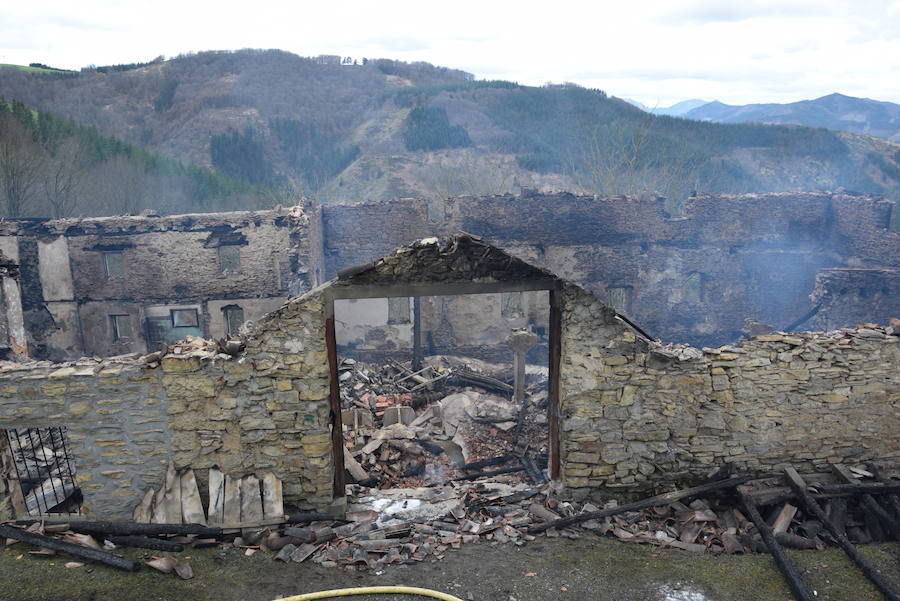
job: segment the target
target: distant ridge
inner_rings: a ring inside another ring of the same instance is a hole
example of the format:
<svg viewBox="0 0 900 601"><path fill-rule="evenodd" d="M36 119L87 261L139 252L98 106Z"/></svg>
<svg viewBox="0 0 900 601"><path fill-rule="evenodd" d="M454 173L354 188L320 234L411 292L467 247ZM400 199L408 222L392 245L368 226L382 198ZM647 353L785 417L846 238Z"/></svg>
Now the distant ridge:
<svg viewBox="0 0 900 601"><path fill-rule="evenodd" d="M791 124L818 127L873 136L900 142L900 104L833 93L816 99L783 104L771 103L765 104L729 105L716 100L686 111L680 116L696 120L729 123L755 122L773 124Z"/></svg>

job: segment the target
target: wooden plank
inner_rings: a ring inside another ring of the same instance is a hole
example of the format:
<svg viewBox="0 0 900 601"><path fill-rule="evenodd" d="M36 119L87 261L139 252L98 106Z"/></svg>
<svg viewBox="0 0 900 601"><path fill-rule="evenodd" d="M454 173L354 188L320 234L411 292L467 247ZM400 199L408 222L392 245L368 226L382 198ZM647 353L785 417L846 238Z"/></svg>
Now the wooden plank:
<svg viewBox="0 0 900 601"><path fill-rule="evenodd" d="M203 508L199 490L194 473L192 469L188 469L181 477L180 482L181 490L182 512L183 522L187 524L200 524L205 526L207 523Z"/></svg>
<svg viewBox="0 0 900 601"><path fill-rule="evenodd" d="M772 526L772 530L775 534L787 532L788 529L798 509L797 507L792 505L789 503L785 503L775 520Z"/></svg>
<svg viewBox="0 0 900 601"><path fill-rule="evenodd" d="M793 467L787 467L784 472L786 480L794 491L802 500L805 506L829 531L836 542L882 592L891 601L900 601L900 595L872 564L863 556L847 538L845 534L837 529L819 505L807 490L805 482Z"/></svg>
<svg viewBox="0 0 900 601"><path fill-rule="evenodd" d="M225 480L224 474L218 469L212 467L209 471L209 493L208 516L208 522L209 526L222 524L224 520Z"/></svg>
<svg viewBox="0 0 900 601"><path fill-rule="evenodd" d="M141 501L135 508L133 512L133 521L139 523L147 523L151 522L153 505L153 500L155 492L152 488L148 489Z"/></svg>
<svg viewBox="0 0 900 601"><path fill-rule="evenodd" d="M284 511L282 489L282 483L273 472L267 472L262 476L263 492L263 513L264 519L284 519Z"/></svg>
<svg viewBox="0 0 900 601"><path fill-rule="evenodd" d="M224 487L224 521L227 523L237 523L241 521L241 479L232 477L226 475Z"/></svg>
<svg viewBox="0 0 900 601"><path fill-rule="evenodd" d="M165 489L163 484L154 494L154 499L151 514L151 522L155 524L162 524L167 523L166 509L164 500L165 494Z"/></svg>
<svg viewBox="0 0 900 601"><path fill-rule="evenodd" d="M164 488L165 492L163 499L166 523L182 523L181 490L180 480L175 469L173 462L170 462L167 470Z"/></svg>
<svg viewBox="0 0 900 601"><path fill-rule="evenodd" d="M262 499L260 493L259 481L254 475L249 475L242 478L240 487L241 503L241 514L240 522L256 522L263 519L263 512Z"/></svg>

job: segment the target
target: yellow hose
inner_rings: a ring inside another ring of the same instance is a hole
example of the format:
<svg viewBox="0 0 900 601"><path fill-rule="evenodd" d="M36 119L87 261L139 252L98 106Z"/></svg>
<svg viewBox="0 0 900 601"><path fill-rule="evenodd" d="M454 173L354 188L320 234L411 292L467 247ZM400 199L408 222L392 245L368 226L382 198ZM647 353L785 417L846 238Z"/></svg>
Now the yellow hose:
<svg viewBox="0 0 900 601"><path fill-rule="evenodd" d="M404 586L373 586L369 587L364 587L329 590L297 595L281 599L278 601L307 601L317 599L322 599L355 595L372 594L399 594L418 595L430 597L446 601L463 601L457 597L441 592L423 588Z"/></svg>

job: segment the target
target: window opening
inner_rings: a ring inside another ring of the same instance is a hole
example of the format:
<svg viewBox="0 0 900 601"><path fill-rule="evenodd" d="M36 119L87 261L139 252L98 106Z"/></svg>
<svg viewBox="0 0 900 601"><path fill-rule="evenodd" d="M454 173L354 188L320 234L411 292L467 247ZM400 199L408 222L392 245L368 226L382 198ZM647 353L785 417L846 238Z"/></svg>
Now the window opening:
<svg viewBox="0 0 900 601"><path fill-rule="evenodd" d="M629 286L614 286L608 288L607 293L608 305L620 313L627 314L630 310L632 292L632 288Z"/></svg>
<svg viewBox="0 0 900 601"><path fill-rule="evenodd" d="M411 322L410 303L411 298L407 297L388 298L388 324L406 324Z"/></svg>
<svg viewBox="0 0 900 601"><path fill-rule="evenodd" d="M6 438L15 473L5 474L6 478L16 481L22 496L25 514L32 516L46 515L56 513L79 514L82 501L82 493L76 484L75 471L69 448L65 427L56 427L13 429L6 430Z"/></svg>
<svg viewBox="0 0 900 601"><path fill-rule="evenodd" d="M224 274L239 272L240 264L240 245L230 245L218 246L218 254L220 271Z"/></svg>
<svg viewBox="0 0 900 601"><path fill-rule="evenodd" d="M193 309L171 309L171 316L172 326L176 328L183 327L199 327L199 320L197 310L192 308Z"/></svg>
<svg viewBox="0 0 900 601"><path fill-rule="evenodd" d="M133 339L133 333L130 315L110 315L113 338L114 341L125 340Z"/></svg>
<svg viewBox="0 0 900 601"><path fill-rule="evenodd" d="M688 275L683 284L683 301L691 303L697 303L702 301L702 293L703 281L702 274L698 272L693 272Z"/></svg>
<svg viewBox="0 0 900 601"><path fill-rule="evenodd" d="M109 279L121 276L124 270L123 252L119 251L105 251L102 253L105 277Z"/></svg>
<svg viewBox="0 0 900 601"><path fill-rule="evenodd" d="M227 305L222 308L225 324L225 336L236 336L239 332L240 327L244 322L244 311L239 305Z"/></svg>
<svg viewBox="0 0 900 601"><path fill-rule="evenodd" d="M500 297L501 303L501 316L508 319L515 318L519 318L524 316L523 302L522 299L523 297L521 292L511 292L509 293L501 293Z"/></svg>
<svg viewBox="0 0 900 601"><path fill-rule="evenodd" d="M147 317L145 322L148 346L159 349L167 343L167 334L171 328L171 318L167 316L162 317Z"/></svg>

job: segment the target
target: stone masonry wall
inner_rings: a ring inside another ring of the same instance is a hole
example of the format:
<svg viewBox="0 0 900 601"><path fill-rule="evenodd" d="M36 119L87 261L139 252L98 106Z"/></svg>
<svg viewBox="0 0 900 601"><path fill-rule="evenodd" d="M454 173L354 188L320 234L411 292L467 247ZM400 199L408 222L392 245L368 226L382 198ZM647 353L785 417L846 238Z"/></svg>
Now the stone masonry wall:
<svg viewBox="0 0 900 601"><path fill-rule="evenodd" d="M127 519L146 488L161 485L169 459L179 468L193 467L204 482L206 469L216 465L231 476L270 470L284 480L284 497L307 508L324 509L332 500L333 467L329 420L327 360L325 355L323 306L319 293L310 293L288 303L259 322L257 334L239 359L204 351L165 356L157 368L138 360L97 362L88 360L62 365L35 363L5 367L0 373L0 429L66 425L78 481L85 498L84 509L90 516Z"/></svg>
<svg viewBox="0 0 900 601"><path fill-rule="evenodd" d="M563 298L563 345L561 367L562 457L564 485L585 495L601 486L636 491L661 483L705 475L715 464L732 463L741 470L764 472L790 464L806 470L820 470L830 463L878 459L898 464L900 456L900 338L884 329L849 329L826 333L771 334L757 337L738 346L699 350L688 347L658 347L640 340L592 296L573 286L567 286Z"/></svg>

